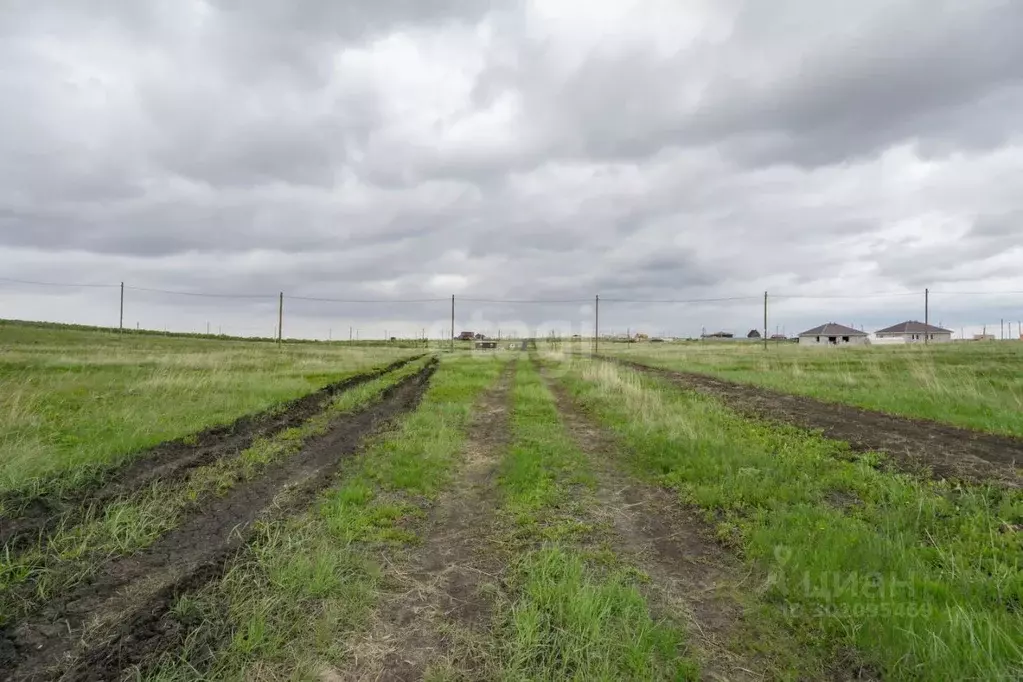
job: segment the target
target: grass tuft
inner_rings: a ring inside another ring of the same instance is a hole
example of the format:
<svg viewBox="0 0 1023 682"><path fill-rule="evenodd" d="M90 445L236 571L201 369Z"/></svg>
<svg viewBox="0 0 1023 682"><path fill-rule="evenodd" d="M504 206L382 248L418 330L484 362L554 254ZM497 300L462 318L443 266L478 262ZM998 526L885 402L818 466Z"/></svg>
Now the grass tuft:
<svg viewBox="0 0 1023 682"><path fill-rule="evenodd" d="M587 566L578 553L554 547L530 553L520 560L513 574L513 583L520 596L501 615L508 636L500 638L507 643L503 654L505 679L518 680L693 680L698 679L698 668L684 656L681 631L651 619L645 599L637 587L634 573L622 570L601 577Z"/></svg>

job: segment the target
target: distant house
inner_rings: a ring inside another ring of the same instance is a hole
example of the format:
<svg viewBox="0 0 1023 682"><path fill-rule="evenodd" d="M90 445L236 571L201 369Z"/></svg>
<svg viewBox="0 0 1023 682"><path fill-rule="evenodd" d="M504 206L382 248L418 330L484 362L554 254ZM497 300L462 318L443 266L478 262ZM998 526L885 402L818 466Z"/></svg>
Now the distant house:
<svg viewBox="0 0 1023 682"><path fill-rule="evenodd" d="M496 341L488 340L477 340L475 343L475 349L480 350L491 350L496 349L498 345Z"/></svg>
<svg viewBox="0 0 1023 682"><path fill-rule="evenodd" d="M782 341L787 340L787 338L784 334L778 333L771 335L770 339L773 340Z"/></svg>
<svg viewBox="0 0 1023 682"><path fill-rule="evenodd" d="M752 329L747 335L747 339L761 339L762 337L760 332L756 329Z"/></svg>
<svg viewBox="0 0 1023 682"><path fill-rule="evenodd" d="M732 333L720 331L713 333L709 334L705 334L702 338L715 339L730 339L734 337Z"/></svg>
<svg viewBox="0 0 1023 682"><path fill-rule="evenodd" d="M890 339L895 338L902 339L904 343L916 343L933 342L940 343L952 341L952 331L917 321L907 321L875 332L875 336L879 339Z"/></svg>
<svg viewBox="0 0 1023 682"><path fill-rule="evenodd" d="M996 339L995 335L991 334L983 333L985 334L974 334L973 340L982 341L992 341Z"/></svg>
<svg viewBox="0 0 1023 682"><path fill-rule="evenodd" d="M462 331L457 338L461 340L471 341L475 339L475 334L470 331Z"/></svg>
<svg viewBox="0 0 1023 682"><path fill-rule="evenodd" d="M818 345L822 346L837 345L868 345L868 335L862 331L836 323L830 322L800 333L799 340L799 345Z"/></svg>

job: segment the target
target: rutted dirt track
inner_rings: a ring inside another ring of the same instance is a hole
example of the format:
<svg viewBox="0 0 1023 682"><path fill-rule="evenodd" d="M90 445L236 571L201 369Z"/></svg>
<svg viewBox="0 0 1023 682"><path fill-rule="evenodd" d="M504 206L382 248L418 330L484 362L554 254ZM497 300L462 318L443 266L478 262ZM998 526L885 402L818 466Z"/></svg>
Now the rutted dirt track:
<svg viewBox="0 0 1023 682"><path fill-rule="evenodd" d="M24 510L15 518L0 517L0 546L15 548L39 538L62 522L75 522L88 508L97 509L154 481L169 482L181 479L192 469L209 464L225 456L238 453L251 446L258 437L269 437L300 424L320 410L324 401L339 393L370 381L422 357L418 355L396 361L382 368L352 376L292 401L281 407L242 417L231 424L208 429L189 439L178 439L162 443L133 458L122 466L109 468L89 486L75 490L73 496L60 498L54 496L25 500L7 499L5 507Z"/></svg>
<svg viewBox="0 0 1023 682"><path fill-rule="evenodd" d="M544 373L545 380L554 397L565 427L578 448L586 455L597 473L599 513L607 518L613 531L612 543L651 578L657 608L686 616L689 632L695 636L701 650L704 678L714 680L757 680L763 677L752 670L762 669L762 663L728 651L727 644L742 616L742 607L729 593L740 580L742 572L738 562L714 540L713 531L696 513L681 506L675 495L665 489L643 483L623 472L617 463L624 455L611 435L578 409L565 389Z"/></svg>
<svg viewBox="0 0 1023 682"><path fill-rule="evenodd" d="M403 682L422 679L429 666L446 662L459 670L471 667L472 661L450 659L449 653L455 648L443 630L446 625L464 630L486 626L491 602L480 594L481 585L501 570L500 564L494 565L494 557L481 552L481 540L486 537L496 504L494 476L504 448L509 440L509 400L515 365L513 360L504 371L497 385L482 397L475 407L464 450L464 460L457 475L457 481L431 512L429 524L422 543L396 573L401 585L379 611L378 619L369 635L354 647L355 667L346 674L346 679L380 682Z"/></svg>
<svg viewBox="0 0 1023 682"><path fill-rule="evenodd" d="M984 481L1012 487L1023 487L1019 468L1023 466L1023 441L1011 437L982 433L933 422L896 416L843 404L822 402L808 397L787 394L756 386L740 384L704 375L663 369L610 357L604 358L653 375L663 377L679 385L717 398L740 413L785 423L812 430L821 430L826 437L847 442L855 449L884 451L894 458L901 468L911 472L930 471L938 478Z"/></svg>
<svg viewBox="0 0 1023 682"><path fill-rule="evenodd" d="M609 539L615 550L652 579L647 588L654 612L684 618L687 631L699 650L702 680L755 681L775 678L774 665L755 645L736 646L753 635L746 628L742 592L749 589L750 574L739 559L716 539L714 529L699 509L682 504L674 491L642 481L627 471L628 452L615 436L581 409L561 384L544 372L545 381L554 396L564 425L577 447L586 455L598 479L595 513L607 521L611 531ZM850 659L823 661L807 657L803 673L809 679L843 681L877 679L875 673Z"/></svg>
<svg viewBox="0 0 1023 682"><path fill-rule="evenodd" d="M197 513L136 556L115 558L102 566L93 579L46 605L42 610L0 632L0 670L4 680L31 680L58 677L68 680L114 680L122 670L166 646L171 636L161 630L160 619L178 594L197 587L219 575L226 562L246 540L252 521L286 513L309 503L315 493L328 483L344 457L356 451L364 440L391 419L416 407L435 368L435 361L415 375L386 390L381 399L360 412L338 419L326 434L307 443L301 451L266 471L262 477L240 484L222 497L210 501ZM284 509L274 503L285 490Z"/></svg>

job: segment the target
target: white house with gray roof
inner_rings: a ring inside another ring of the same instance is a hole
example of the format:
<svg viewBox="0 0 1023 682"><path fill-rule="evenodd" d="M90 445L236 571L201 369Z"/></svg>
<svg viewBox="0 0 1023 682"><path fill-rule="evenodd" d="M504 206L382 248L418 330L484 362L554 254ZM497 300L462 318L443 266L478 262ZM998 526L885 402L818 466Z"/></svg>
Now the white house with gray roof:
<svg viewBox="0 0 1023 682"><path fill-rule="evenodd" d="M798 339L799 345L818 346L832 346L865 345L869 343L867 333L841 324L830 322L800 333Z"/></svg>
<svg viewBox="0 0 1023 682"><path fill-rule="evenodd" d="M929 342L940 343L951 342L953 331L916 321L907 321L875 332L875 336L879 339L901 339L906 343L922 343Z"/></svg>

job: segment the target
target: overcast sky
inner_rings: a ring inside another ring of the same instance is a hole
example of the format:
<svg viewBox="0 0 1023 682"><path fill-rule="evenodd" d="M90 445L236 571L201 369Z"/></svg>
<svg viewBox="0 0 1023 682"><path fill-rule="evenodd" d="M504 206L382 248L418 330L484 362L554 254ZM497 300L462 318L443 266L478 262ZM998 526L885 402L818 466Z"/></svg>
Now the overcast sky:
<svg viewBox="0 0 1023 682"><path fill-rule="evenodd" d="M476 0L104 0L56 2L0 0L0 278L69 283L112 283L188 292L264 294L266 299L211 299L127 291L126 324L269 335L275 326L276 295L368 300L473 298L567 300L601 298L602 328L679 335L720 328L743 333L762 324L762 294L847 297L777 299L770 324L792 333L830 320L872 328L923 316L923 288L985 296L932 296L932 319L956 330L1023 318L1023 292L1023 274L1023 2L1008 0L648 0L564 0L483 2ZM450 302L350 304L287 300L285 334L339 338L356 326L362 335L445 333ZM71 289L0 282L0 317L117 325L117 289ZM592 304L498 304L464 301L457 308L459 328L592 326ZM609 300L735 298L750 300L688 305L614 303ZM868 298L871 292L910 295Z"/></svg>

